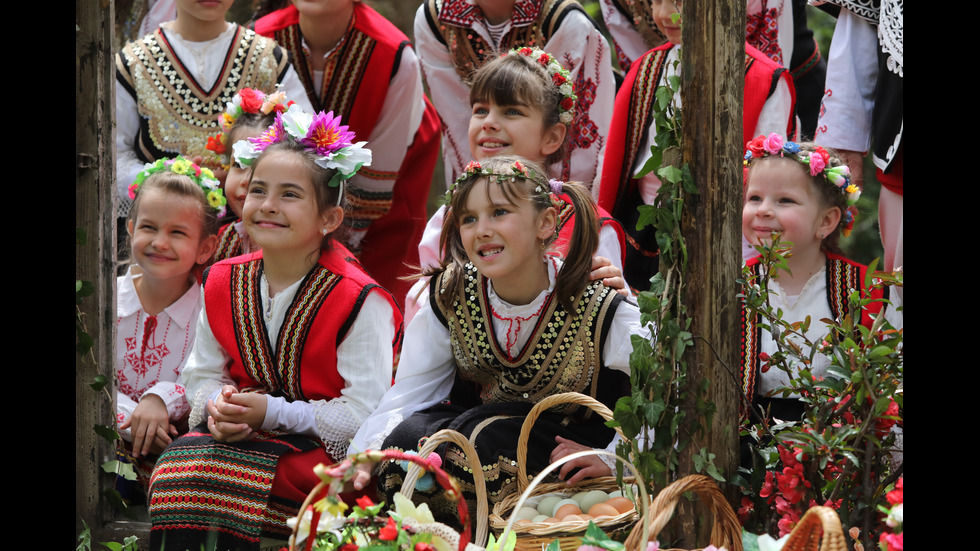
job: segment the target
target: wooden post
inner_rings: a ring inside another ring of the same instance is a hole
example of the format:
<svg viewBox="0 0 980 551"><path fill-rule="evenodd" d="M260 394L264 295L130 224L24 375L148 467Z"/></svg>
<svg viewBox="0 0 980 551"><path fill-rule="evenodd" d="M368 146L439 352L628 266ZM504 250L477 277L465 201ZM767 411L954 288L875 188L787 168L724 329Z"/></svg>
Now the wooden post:
<svg viewBox="0 0 980 551"><path fill-rule="evenodd" d="M112 486L112 476L102 472L100 465L115 453L110 444L93 431L94 424L109 425L114 424L113 403L87 385L99 374L106 376L111 384L113 376L114 285L115 222L112 191L114 183L113 146L114 67L111 55L113 27L113 1L76 0L76 227L84 231L87 244L76 247L76 278L94 284L95 292L84 299L80 306L87 331L95 340L92 356L84 359L76 357L76 520L76 534L83 519L95 534L111 517L110 507L101 499L102 490Z"/></svg>
<svg viewBox="0 0 980 551"><path fill-rule="evenodd" d="M683 3L682 95L684 160L689 163L699 195L690 199L682 227L689 253L687 304L693 323L691 331L696 341L688 360L690 381L709 381L706 400L714 403L717 410L706 434L694 440L680 457L680 474L694 473L692 458L702 447L715 454L715 464L726 477L735 473L738 459L738 409L739 391L737 366L740 311L736 296L738 291L736 283L741 264L740 245L740 218L742 199L742 110L744 74L745 2L693 1ZM685 405L690 412L695 405L691 403Z"/></svg>

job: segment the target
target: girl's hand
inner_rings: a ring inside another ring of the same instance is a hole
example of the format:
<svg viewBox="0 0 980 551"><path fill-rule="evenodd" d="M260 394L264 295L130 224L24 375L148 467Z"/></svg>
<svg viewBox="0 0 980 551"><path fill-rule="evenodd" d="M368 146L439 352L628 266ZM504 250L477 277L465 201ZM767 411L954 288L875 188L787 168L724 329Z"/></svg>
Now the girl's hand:
<svg viewBox="0 0 980 551"><path fill-rule="evenodd" d="M363 489L371 482L373 465L366 463L357 464L353 479L351 481L351 488L344 487L345 492L364 490Z"/></svg>
<svg viewBox="0 0 980 551"><path fill-rule="evenodd" d="M603 476L612 476L610 468L597 456L593 455L576 459L563 464L558 476L568 484L572 485L586 478L591 478ZM551 453L550 463L576 452L585 451L593 449L556 435L555 439L558 444ZM566 480L567 475L574 469L579 469L572 477Z"/></svg>
<svg viewBox="0 0 980 551"><path fill-rule="evenodd" d="M219 441L234 442L246 440L252 437L253 433L252 429L248 423L242 420L247 408L241 405L229 402L230 397L237 394L237 389L229 385L225 385L215 400L209 400L207 404L208 416L208 428L214 438Z"/></svg>
<svg viewBox="0 0 980 551"><path fill-rule="evenodd" d="M176 436L176 430L170 423L169 414L163 399L154 394L148 394L141 399L129 420L120 425L122 429L131 428L133 456L138 457L145 456L151 453L157 454L171 442L173 436Z"/></svg>
<svg viewBox="0 0 980 551"><path fill-rule="evenodd" d="M265 419L267 408L267 398L265 394L255 393L232 393L226 400L226 404L237 406L241 409L241 413L236 416L237 422L243 422L250 426L253 430L260 430Z"/></svg>
<svg viewBox="0 0 980 551"><path fill-rule="evenodd" d="M603 284L615 290L620 294L626 297L630 297L630 291L626 285L622 270L614 266L610 260L604 257L598 256L594 256L592 263L590 277L591 280L601 280Z"/></svg>

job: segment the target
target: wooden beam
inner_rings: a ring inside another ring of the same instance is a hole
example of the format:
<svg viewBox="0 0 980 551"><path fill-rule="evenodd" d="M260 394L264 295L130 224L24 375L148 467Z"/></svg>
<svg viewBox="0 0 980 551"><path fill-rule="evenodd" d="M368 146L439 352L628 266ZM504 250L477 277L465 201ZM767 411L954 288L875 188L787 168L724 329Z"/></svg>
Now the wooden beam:
<svg viewBox="0 0 980 551"><path fill-rule="evenodd" d="M702 447L715 454L715 465L728 477L736 471L738 457L738 415L739 385L728 369L737 369L740 310L736 297L738 291L736 283L741 264L740 239L742 192L742 104L744 79L745 2L690 1L683 4L682 94L684 160L689 163L699 195L690 199L682 227L689 253L687 304L693 323L691 331L696 341L688 360L690 381L710 381L707 399L715 404L717 411L707 432L686 449L680 460L680 474L694 473L691 457Z"/></svg>
<svg viewBox="0 0 980 551"><path fill-rule="evenodd" d="M87 331L95 340L93 355L85 359L76 357L76 476L76 533L80 530L83 519L95 534L111 517L110 507L101 498L102 488L112 488L113 477L102 472L100 465L115 455L112 446L93 431L95 424L114 424L113 404L100 393L87 386L99 374L106 376L111 384L113 377L114 290L115 222L112 193L114 177L113 146L114 66L112 62L113 4L111 0L100 1L76 0L76 226L86 235L86 244L76 248L76 278L94 284L95 292L83 300L81 308Z"/></svg>

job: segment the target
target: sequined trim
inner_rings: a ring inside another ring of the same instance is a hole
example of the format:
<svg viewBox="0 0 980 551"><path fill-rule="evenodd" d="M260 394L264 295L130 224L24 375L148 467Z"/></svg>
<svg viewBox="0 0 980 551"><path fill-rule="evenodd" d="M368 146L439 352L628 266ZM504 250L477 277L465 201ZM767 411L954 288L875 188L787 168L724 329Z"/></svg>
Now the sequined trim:
<svg viewBox="0 0 980 551"><path fill-rule="evenodd" d="M213 168L221 167L221 157L206 148L207 138L220 130L219 117L240 88L249 87L271 93L288 67L288 57L278 49L274 41L257 35L250 30L239 27L229 49L215 86L206 91L183 66L161 29L127 44L116 58L118 75L134 95L142 121L136 140L136 151L141 160L148 162L179 153L189 157L200 155L204 160L204 165Z"/></svg>
<svg viewBox="0 0 980 551"><path fill-rule="evenodd" d="M514 359L509 359L507 351L500 348L492 325L486 279L480 275L472 264L467 264L464 284L450 311L441 311L451 335L451 344L460 374L480 386L480 401L485 404L508 402L535 402L547 396L565 392L578 392L595 397L598 383L597 371L600 367L603 319L610 314L615 293L598 282L592 282L577 301L574 312L568 312L550 294L529 340ZM566 412L574 411L575 406L555 409ZM440 276L439 286L446 280L445 273Z"/></svg>

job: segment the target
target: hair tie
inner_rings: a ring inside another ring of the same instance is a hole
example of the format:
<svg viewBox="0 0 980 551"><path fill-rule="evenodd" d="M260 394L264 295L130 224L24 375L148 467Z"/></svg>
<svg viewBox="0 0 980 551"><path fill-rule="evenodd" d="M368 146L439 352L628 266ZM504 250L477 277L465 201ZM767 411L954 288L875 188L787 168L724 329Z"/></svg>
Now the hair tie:
<svg viewBox="0 0 980 551"><path fill-rule="evenodd" d="M548 182L552 193L559 195L563 194L563 181L554 179L549 179Z"/></svg>

